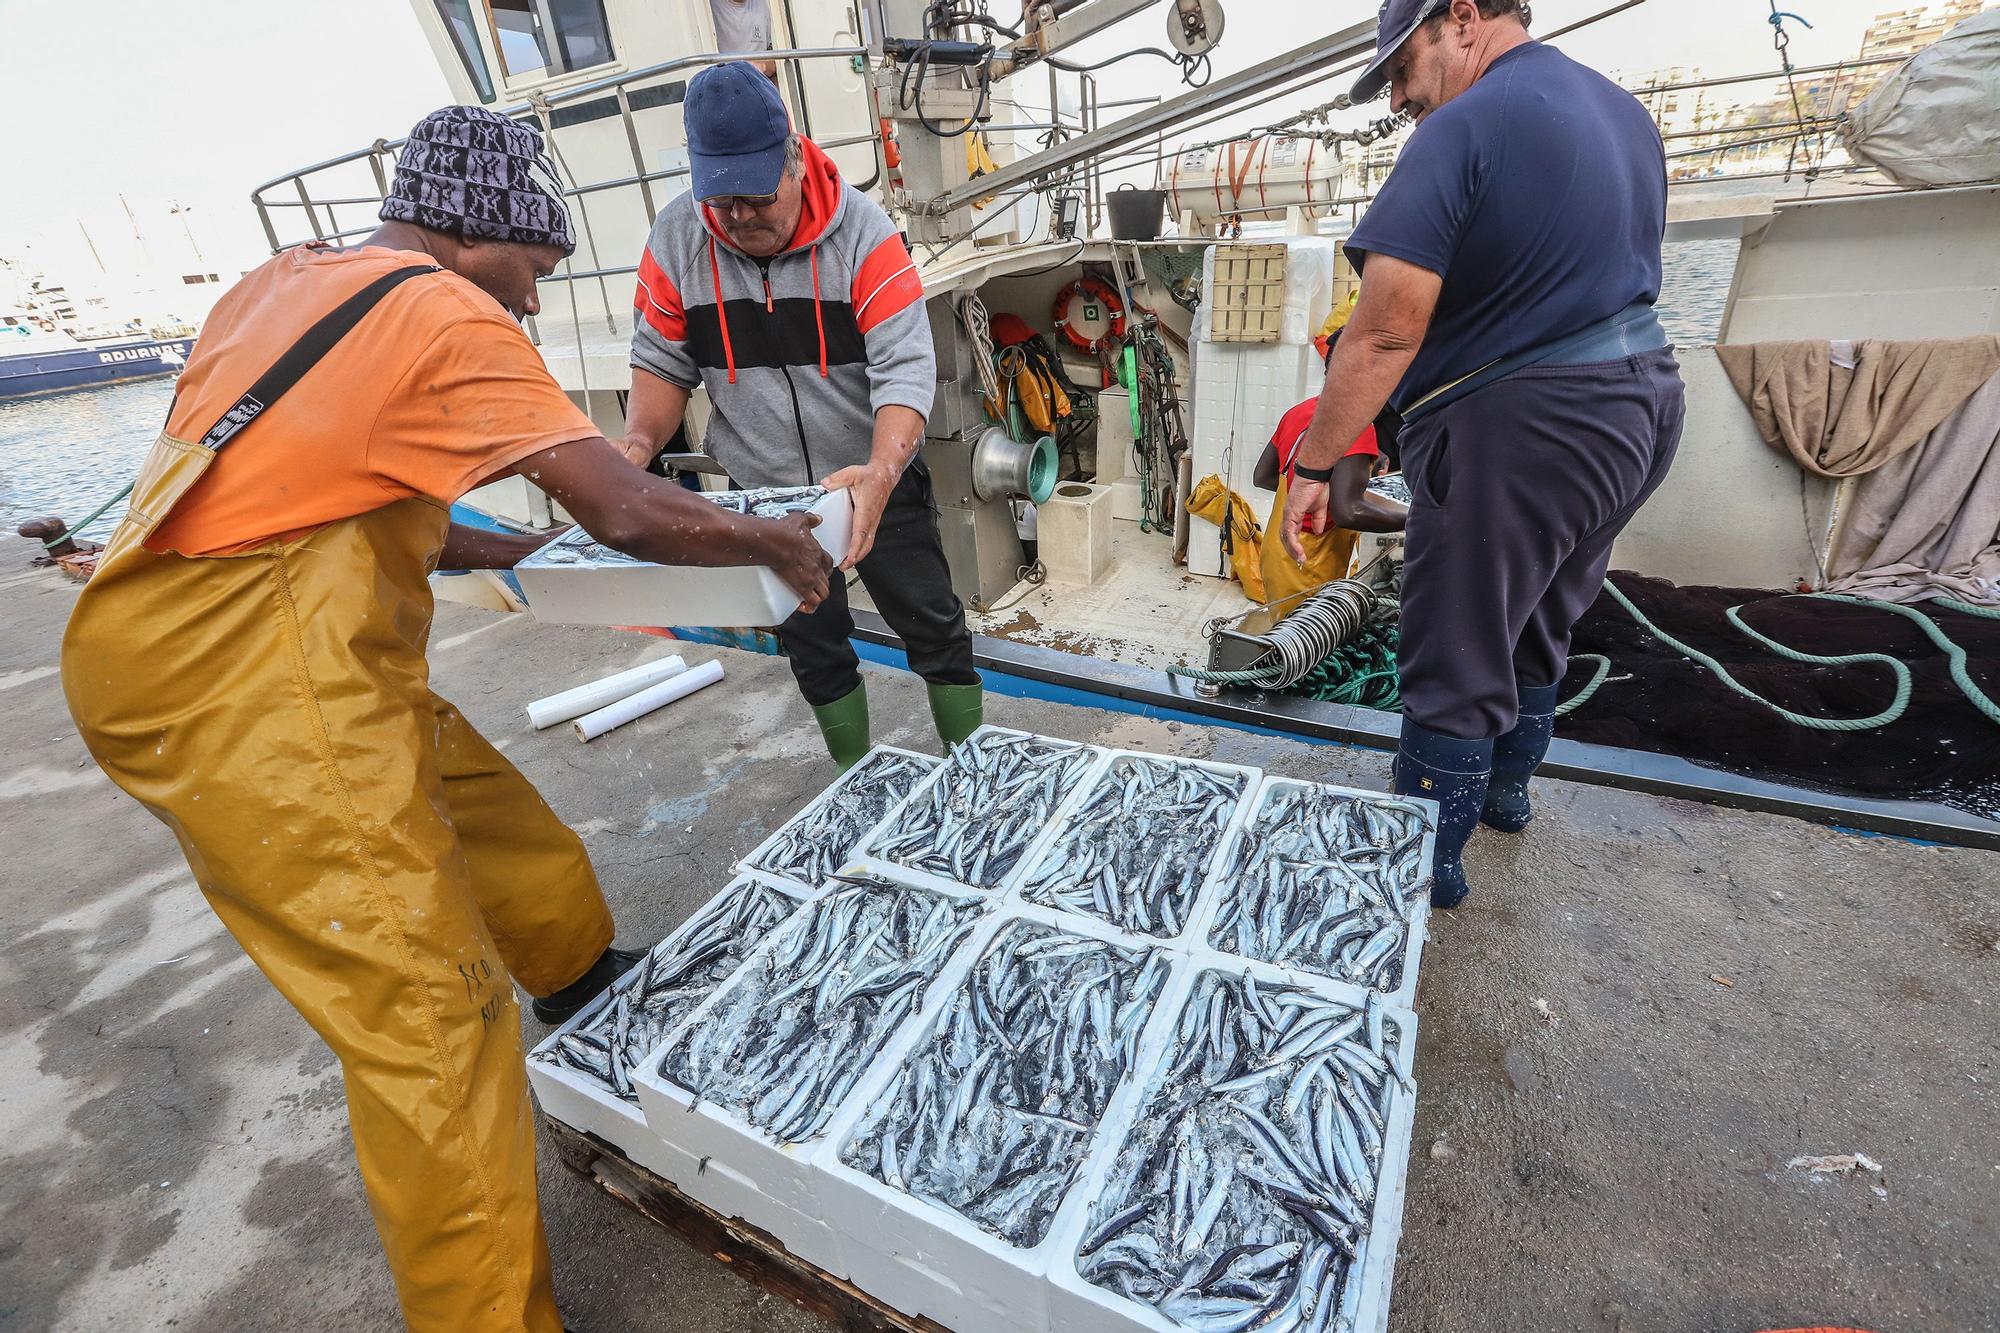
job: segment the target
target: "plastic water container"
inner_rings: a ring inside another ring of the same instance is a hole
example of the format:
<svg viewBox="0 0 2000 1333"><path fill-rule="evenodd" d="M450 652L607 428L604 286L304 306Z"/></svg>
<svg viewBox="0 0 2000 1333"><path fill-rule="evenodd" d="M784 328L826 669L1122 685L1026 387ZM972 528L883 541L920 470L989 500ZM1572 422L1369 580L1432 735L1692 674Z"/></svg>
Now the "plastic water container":
<svg viewBox="0 0 2000 1333"><path fill-rule="evenodd" d="M780 625L798 609L802 599L771 568L758 566L722 567L666 566L605 552L580 528L574 528L518 564L514 570L533 615L545 622L570 624L708 627L768 627ZM811 507L821 520L812 535L836 562L846 555L854 505L845 489L830 492Z"/></svg>

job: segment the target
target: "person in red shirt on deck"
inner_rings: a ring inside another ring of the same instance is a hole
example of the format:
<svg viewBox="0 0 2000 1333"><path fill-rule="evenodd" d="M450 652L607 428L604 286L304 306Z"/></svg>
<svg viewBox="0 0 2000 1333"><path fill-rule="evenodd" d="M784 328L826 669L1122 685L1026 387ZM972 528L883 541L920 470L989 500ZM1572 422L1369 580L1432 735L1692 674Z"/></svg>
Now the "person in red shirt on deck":
<svg viewBox="0 0 2000 1333"><path fill-rule="evenodd" d="M1316 396L1292 407L1281 418L1254 471L1253 480L1260 489L1278 491L1260 554L1267 600L1273 601L1346 574L1358 532L1395 532L1404 529L1408 511L1368 490L1368 483L1387 455L1394 456L1394 424L1387 414L1362 432L1334 467L1329 485L1328 527L1323 528L1315 515L1303 530L1311 538L1303 567L1281 548L1282 519L1300 444L1309 428L1319 401ZM1326 355L1329 360L1341 334L1337 330L1329 341ZM1391 437L1388 451L1383 448L1382 436Z"/></svg>

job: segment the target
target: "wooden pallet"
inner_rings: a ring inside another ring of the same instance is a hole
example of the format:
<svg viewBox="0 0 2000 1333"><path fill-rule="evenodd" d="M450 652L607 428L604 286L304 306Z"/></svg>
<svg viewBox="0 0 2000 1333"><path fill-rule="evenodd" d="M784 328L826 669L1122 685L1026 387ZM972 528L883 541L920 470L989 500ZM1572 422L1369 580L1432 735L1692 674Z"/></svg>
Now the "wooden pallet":
<svg viewBox="0 0 2000 1333"><path fill-rule="evenodd" d="M545 1116L544 1122L564 1165L700 1252L709 1254L739 1277L822 1318L844 1333L951 1333L930 1319L900 1314L848 1282L791 1255L776 1238L737 1219L726 1218L682 1193L671 1183L629 1160L613 1144Z"/></svg>

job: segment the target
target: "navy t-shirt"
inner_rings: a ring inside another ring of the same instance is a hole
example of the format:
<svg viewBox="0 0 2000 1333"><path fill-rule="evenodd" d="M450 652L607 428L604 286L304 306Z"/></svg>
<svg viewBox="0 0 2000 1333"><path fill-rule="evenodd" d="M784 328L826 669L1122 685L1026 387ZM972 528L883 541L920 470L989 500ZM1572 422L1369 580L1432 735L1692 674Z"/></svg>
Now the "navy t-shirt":
<svg viewBox="0 0 2000 1333"><path fill-rule="evenodd" d="M1413 132L1390 176L1346 244L1358 268L1370 253L1388 254L1439 274L1444 281L1432 325L1409 372L1390 400L1397 409L1496 360L1571 336L1637 302L1654 303L1659 295L1666 202L1665 164L1660 134L1640 102L1613 82L1546 45L1530 42L1501 55L1470 90L1431 113Z"/></svg>

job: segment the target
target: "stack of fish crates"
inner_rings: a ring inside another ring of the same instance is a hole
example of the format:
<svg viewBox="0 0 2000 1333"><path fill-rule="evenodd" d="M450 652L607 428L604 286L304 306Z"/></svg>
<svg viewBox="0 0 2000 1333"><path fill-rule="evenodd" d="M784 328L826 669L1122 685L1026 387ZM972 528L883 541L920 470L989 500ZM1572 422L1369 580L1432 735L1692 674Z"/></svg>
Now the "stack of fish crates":
<svg viewBox="0 0 2000 1333"><path fill-rule="evenodd" d="M943 760L881 746L743 858L736 878L603 997L532 1052L529 1073L547 1114L604 1139L702 1204L768 1231L793 1253L899 1309L964 1333L1107 1330L1202 1333L1253 1326L1377 1333L1385 1327L1414 1114L1415 984L1427 927L1434 805L1266 775L1254 768L1090 746L987 726Z"/></svg>

